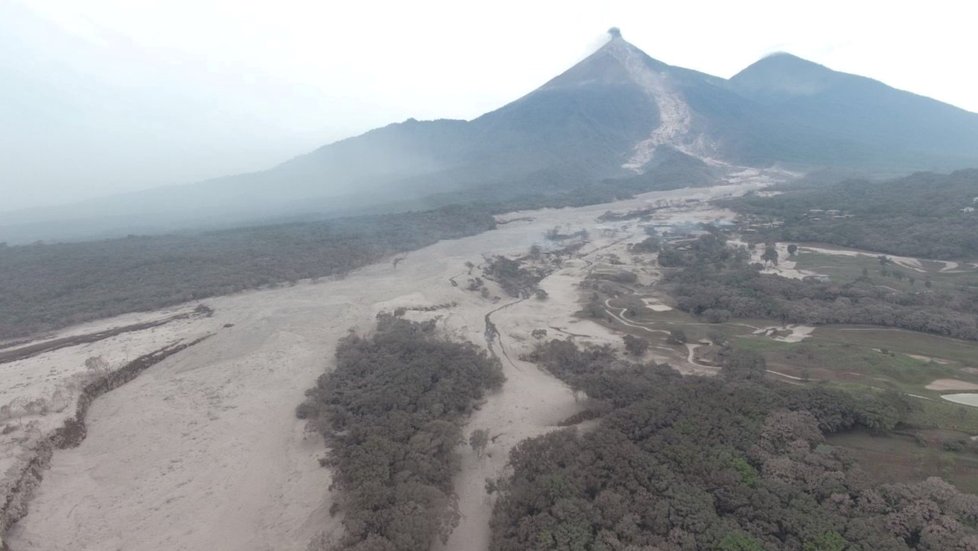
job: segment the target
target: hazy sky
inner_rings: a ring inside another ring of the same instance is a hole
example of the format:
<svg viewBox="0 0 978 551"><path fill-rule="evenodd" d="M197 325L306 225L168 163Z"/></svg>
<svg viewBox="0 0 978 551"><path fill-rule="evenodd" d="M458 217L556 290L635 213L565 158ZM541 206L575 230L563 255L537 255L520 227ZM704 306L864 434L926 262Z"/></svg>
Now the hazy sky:
<svg viewBox="0 0 978 551"><path fill-rule="evenodd" d="M605 40L604 29L619 25L625 38L659 60L728 78L767 53L784 50L842 71L857 73L978 112L978 78L973 71L978 44L973 8L961 1L714 1L464 1L356 2L277 0L0 0L0 212L265 168L323 144L406 118L472 118L525 94L587 55Z"/></svg>

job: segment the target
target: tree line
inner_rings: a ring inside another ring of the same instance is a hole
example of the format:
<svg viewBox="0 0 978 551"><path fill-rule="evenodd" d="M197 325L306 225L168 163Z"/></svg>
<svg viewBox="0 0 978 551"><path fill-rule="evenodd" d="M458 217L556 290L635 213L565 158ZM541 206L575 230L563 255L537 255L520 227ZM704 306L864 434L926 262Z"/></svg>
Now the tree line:
<svg viewBox="0 0 978 551"><path fill-rule="evenodd" d="M312 223L278 225L189 234L136 237L89 242L0 247L0 339L17 337L122 313L152 310L179 303L308 278L343 274L397 252L416 249L438 241L476 234L496 227L492 214L483 208L452 206L430 211L359 217Z"/></svg>
<svg viewBox="0 0 978 551"><path fill-rule="evenodd" d="M8 246L0 241L0 339L11 339L123 313L152 310L184 302L304 279L344 274L394 253L417 249L441 240L477 234L496 227L493 215L517 210L587 205L623 199L646 191L712 184L716 177L698 160L680 156L639 176L569 185L566 174L539 173L524 181L506 182L480 189L441 193L424 199L424 210L374 215L353 216L324 221L259 226L218 231L130 237L87 242Z"/></svg>
<svg viewBox="0 0 978 551"><path fill-rule="evenodd" d="M760 265L751 265L746 250L729 247L722 233L714 231L689 242L664 246L659 254L659 264L670 269L666 274L665 281L679 308L713 322L723 322L733 317L777 319L783 322L814 324L867 324L898 328L972 340L978 339L978 290L964 286L938 289L925 288L903 291L875 284L866 275L850 282L832 282L791 279L759 272Z"/></svg>
<svg viewBox="0 0 978 551"><path fill-rule="evenodd" d="M780 226L762 230L761 239L782 241L821 242L891 254L938 259L978 259L978 170L972 169L947 174L919 173L902 178L883 182L852 180L826 185L807 185L800 188L788 188L780 195L765 197L751 194L727 203L740 212L756 218L772 219L782 222Z"/></svg>

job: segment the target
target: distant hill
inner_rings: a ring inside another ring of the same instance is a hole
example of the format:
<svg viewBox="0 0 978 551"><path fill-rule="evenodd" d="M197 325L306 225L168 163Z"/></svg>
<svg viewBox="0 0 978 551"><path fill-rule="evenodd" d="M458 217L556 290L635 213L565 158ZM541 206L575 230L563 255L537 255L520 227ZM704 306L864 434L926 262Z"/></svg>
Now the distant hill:
<svg viewBox="0 0 978 551"><path fill-rule="evenodd" d="M757 155L760 162L777 160L820 165L847 166L891 171L944 170L974 166L978 157L978 115L932 99L896 89L869 78L838 72L789 54L776 54L758 61L730 79L729 84L733 90L763 106L767 120L781 122L777 135L784 137L779 148L772 145L768 153Z"/></svg>
<svg viewBox="0 0 978 551"><path fill-rule="evenodd" d="M779 164L802 170L828 167L892 173L978 167L978 115L868 79L841 73L784 53L764 58L728 80L666 64L650 57L613 31L610 40L596 52L526 96L471 121L448 120L418 121L411 119L331 144L264 171L88 201L77 205L5 214L0 226L0 240L15 243L34 240L112 236L129 233L156 233L191 227L216 227L263 221L301 220L346 214L426 208L439 198L462 202L468 197L506 200L525 194L557 193L611 179L670 178L681 184L687 170L651 171L666 159L672 167L679 158L694 171L691 180L701 180L706 166L717 175L733 165L765 166Z"/></svg>

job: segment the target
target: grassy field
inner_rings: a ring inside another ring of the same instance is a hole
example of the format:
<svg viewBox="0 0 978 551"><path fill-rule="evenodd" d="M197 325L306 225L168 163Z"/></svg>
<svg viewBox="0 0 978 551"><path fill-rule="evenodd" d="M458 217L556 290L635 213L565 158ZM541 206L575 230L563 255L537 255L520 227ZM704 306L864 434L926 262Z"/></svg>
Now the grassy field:
<svg viewBox="0 0 978 551"><path fill-rule="evenodd" d="M598 321L618 331L647 338L657 359L678 365L688 365L688 347L670 343L668 332L681 329L690 343L727 341L737 348L753 350L764 356L772 379L795 385L828 385L861 398L890 389L906 394L914 407L897 434L881 436L860 432L833 435L828 442L846 448L863 467L868 480L875 483L942 477L967 492L978 492L978 445L969 439L978 433L978 408L952 403L941 398L942 392L925 388L937 379L952 379L978 384L978 343L923 333L872 326L819 326L801 342L785 342L757 330L783 325L778 321L738 319L712 325L678 310L659 312L639 307L650 291L638 285L605 286L598 297L608 315ZM923 273L891 262L883 265L874 256L848 256L803 252L792 258L800 269L827 275L841 285L867 276L873 284L903 292L949 291L961 286L978 286L978 272L968 266L958 267L967 273L942 272L945 263L922 262ZM709 366L716 358L717 346L698 346L694 363ZM631 308L621 321L621 308Z"/></svg>
<svg viewBox="0 0 978 551"><path fill-rule="evenodd" d="M941 400L941 393L925 387L936 379L955 379L978 384L978 343L896 329L856 326L828 326L816 328L810 337L800 342L786 342L755 333L756 329L780 325L772 320L738 320L717 324L705 323L683 312L675 310L660 312L639 309L625 318L625 324L612 315L596 320L618 331L649 339L652 354L678 365L686 361L686 346L670 344L667 332L680 329L692 343L716 339L720 333L736 347L756 351L765 357L773 379L793 384L826 384L859 396L886 390L895 390L910 395L914 408L900 434L882 436L853 432L831 436L828 443L846 448L863 468L869 482L880 483L898 480L921 480L937 475L967 492L978 492L978 454L969 437L978 434L978 409ZM643 295L637 288L634 295L625 291L619 297L600 296L601 304L607 304L606 312L616 314ZM717 347L701 347L698 352L706 352ZM847 257L828 257L834 259L852 260ZM701 358L698 363L710 363Z"/></svg>
<svg viewBox="0 0 978 551"><path fill-rule="evenodd" d="M929 390L925 387L936 378L948 378L978 383L978 374L970 370L978 360L978 343L898 330L840 326L817 328L809 339L799 343L786 343L754 335L734 337L736 346L757 351L765 357L771 370L808 381L802 384L827 384L858 395L879 390L893 389L911 395L914 406L901 435L878 436L857 432L831 436L830 443L847 448L864 468L870 481L921 480L931 476L939 476L968 492L978 492L978 458L973 445L955 449L957 444L968 442L972 435L978 435L978 409L941 400L941 392Z"/></svg>
<svg viewBox="0 0 978 551"><path fill-rule="evenodd" d="M826 275L833 281L844 283L853 281L863 276L864 271L875 284L903 291L922 290L926 288L926 281L930 281L933 289L938 289L959 286L978 286L978 271L966 265L962 264L958 269L945 272L940 271L946 266L943 262L922 261L921 266L924 272L890 263L885 266L890 275L881 274L884 267L876 257L868 256L847 256L810 252L802 248L797 255L789 259L796 262L796 268ZM894 276L898 271L903 277ZM819 248L831 248L819 245Z"/></svg>
<svg viewBox="0 0 978 551"><path fill-rule="evenodd" d="M776 326L776 322L769 320L739 320L730 323L716 324L703 322L684 312L677 310L661 312L647 310L637 314L626 314L625 319L629 324L624 324L613 316L608 316L597 321L619 332L647 339L655 355L666 356L669 361L686 361L688 352L685 346L670 343L668 333L677 330L682 332L690 344L711 342L719 335L723 335L725 341L741 336L751 335L758 328ZM628 296L616 298L602 297L601 301L608 300L609 311L617 316L623 307L631 301Z"/></svg>
<svg viewBox="0 0 978 551"><path fill-rule="evenodd" d="M828 437L829 444L845 447L862 467L869 482L876 484L898 481L920 481L932 476L938 476L953 484L963 491L978 494L978 455L968 451L949 451L937 443L950 436L936 432L925 432L916 436L900 435L878 436L858 431Z"/></svg>
<svg viewBox="0 0 978 551"><path fill-rule="evenodd" d="M765 357L771 370L800 379L896 390L940 400L940 393L925 388L936 379L955 379L978 384L978 342L967 341L905 330L864 326L824 326L816 328L810 337L800 342L792 343L754 334L757 329L781 325L771 320L754 320L740 319L717 324L703 322L684 312L673 310L662 312L640 309L625 315L626 324L615 318L603 320L617 330L649 339L653 346L668 346L668 331L681 330L690 342L714 340L719 333L737 347L757 351ZM608 306L607 311L618 316L622 308L636 304L640 295L624 295L617 297L600 296L600 302Z"/></svg>
<svg viewBox="0 0 978 551"><path fill-rule="evenodd" d="M978 344L919 333L875 328L826 327L816 329L810 338L800 343L787 343L753 335L734 337L735 346L757 351L765 357L771 370L812 382L803 384L826 384L860 395L877 390L893 389L911 395L914 407L907 420L904 434L878 436L856 431L829 437L830 444L845 447L863 467L870 482L879 483L897 480L922 480L931 476L939 476L966 492L978 492L978 458L973 445L966 445L972 435L978 435L978 408L954 404L940 398L940 392L925 389L933 379L948 378L978 383L978 375L968 370L978 359Z"/></svg>
<svg viewBox="0 0 978 551"><path fill-rule="evenodd" d="M960 367L978 368L978 342L974 342L897 329L853 326L827 326L816 329L815 336L821 339L871 348L883 349L908 355L915 355L955 363Z"/></svg>
<svg viewBox="0 0 978 551"><path fill-rule="evenodd" d="M883 337L875 331L826 331L818 327L810 339L797 343L788 343L754 335L734 337L736 346L760 352L767 359L770 369L797 377L860 384L885 389L892 389L935 397L939 394L924 388L935 379L951 378L978 383L978 375L962 370L959 362L936 357L940 361L932 361L921 356L914 357L900 351L895 346L900 335ZM969 343L973 359L978 353L978 343ZM840 339L828 332L843 333L845 340ZM859 340L862 335L868 336L866 340ZM920 337L939 338L926 335ZM934 354L939 350L928 350Z"/></svg>

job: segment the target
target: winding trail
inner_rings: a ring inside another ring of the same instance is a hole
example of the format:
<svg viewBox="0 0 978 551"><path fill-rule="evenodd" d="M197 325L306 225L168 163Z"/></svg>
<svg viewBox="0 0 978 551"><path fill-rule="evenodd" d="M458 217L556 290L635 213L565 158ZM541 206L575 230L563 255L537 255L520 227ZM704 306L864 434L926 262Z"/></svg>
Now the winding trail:
<svg viewBox="0 0 978 551"><path fill-rule="evenodd" d="M652 333L664 334L669 335L670 331L649 328L637 323L631 322L624 317L627 310L627 308L619 308L618 314L612 311L613 308L610 304L611 298L607 298L604 303L607 313L613 317L617 321L629 327L640 329L647 332Z"/></svg>
<svg viewBox="0 0 978 551"><path fill-rule="evenodd" d="M486 313L484 317L485 328L484 333L486 341L486 345L491 355L499 359L499 355L496 352L496 345L502 354L513 368L519 370L520 368L509 356L503 343L497 327L491 320L492 315L498 312L527 300L528 299L524 297L498 307Z"/></svg>

